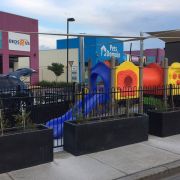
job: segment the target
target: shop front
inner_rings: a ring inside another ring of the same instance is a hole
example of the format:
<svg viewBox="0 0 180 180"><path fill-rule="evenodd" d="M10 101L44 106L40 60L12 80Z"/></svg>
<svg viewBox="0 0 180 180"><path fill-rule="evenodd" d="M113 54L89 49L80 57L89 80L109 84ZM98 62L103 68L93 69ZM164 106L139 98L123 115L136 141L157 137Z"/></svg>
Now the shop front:
<svg viewBox="0 0 180 180"><path fill-rule="evenodd" d="M38 72L37 73L31 77L31 84L36 84L39 80L38 70L39 68L39 57L38 38L38 34L34 34L28 33L26 32L38 32L38 21L34 19L24 17L16 15L3 12L0 12L0 66L0 72L1 74L5 74L15 70L16 65L18 62L18 58L21 57L28 57L29 59L29 67L34 69Z"/></svg>

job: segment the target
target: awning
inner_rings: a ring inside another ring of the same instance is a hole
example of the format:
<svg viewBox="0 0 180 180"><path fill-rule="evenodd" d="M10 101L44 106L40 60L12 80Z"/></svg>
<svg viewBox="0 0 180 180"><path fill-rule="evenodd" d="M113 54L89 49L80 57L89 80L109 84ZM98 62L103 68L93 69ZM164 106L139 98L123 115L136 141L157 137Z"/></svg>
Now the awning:
<svg viewBox="0 0 180 180"><path fill-rule="evenodd" d="M161 31L153 32L146 32L146 33L158 38L166 43L171 42L175 42L180 41L180 29L176 29L176 30Z"/></svg>

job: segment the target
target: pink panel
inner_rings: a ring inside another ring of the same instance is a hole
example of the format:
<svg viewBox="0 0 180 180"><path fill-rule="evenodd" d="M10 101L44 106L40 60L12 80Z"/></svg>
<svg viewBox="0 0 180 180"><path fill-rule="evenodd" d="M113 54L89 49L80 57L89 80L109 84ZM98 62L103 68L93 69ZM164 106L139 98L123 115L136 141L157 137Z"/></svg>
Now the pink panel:
<svg viewBox="0 0 180 180"><path fill-rule="evenodd" d="M30 67L38 71L39 67L39 54L38 39L38 35L36 34L30 34L31 48L30 52L16 51L8 50L8 33L4 32L3 31L2 38L2 48L0 51L3 55L3 73L8 72L9 70L9 55L23 56L21 57L25 56L30 57ZM12 31L31 32L38 32L38 20L33 19L8 13L2 12L0 12L0 20L1 18L0 25L0 29L7 31ZM33 84L37 83L39 79L39 74L37 73L36 75L31 78L31 80Z"/></svg>

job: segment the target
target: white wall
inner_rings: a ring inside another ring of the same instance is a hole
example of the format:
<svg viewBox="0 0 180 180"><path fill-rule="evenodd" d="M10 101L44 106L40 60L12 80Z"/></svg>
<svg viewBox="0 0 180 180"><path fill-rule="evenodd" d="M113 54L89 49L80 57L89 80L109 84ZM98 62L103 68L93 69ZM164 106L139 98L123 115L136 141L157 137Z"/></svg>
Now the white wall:
<svg viewBox="0 0 180 180"><path fill-rule="evenodd" d="M62 81L66 82L66 78L67 66L66 64L67 60L67 53L66 49L60 50L56 50L56 49L54 50L43 50L39 51L39 79L40 81L44 80L49 81L55 81L56 77L53 72L47 69L47 66L51 65L51 63L60 63L64 65L64 72L58 79L58 81ZM77 68L77 81L75 82L79 82L79 74L78 55L78 49L69 49L69 61L73 61L73 63L72 68L75 72ZM16 68L29 67L29 58L19 58L19 60L17 64L16 65L15 64ZM71 77L71 67L69 64L68 69L68 79L70 83L72 81Z"/></svg>
<svg viewBox="0 0 180 180"><path fill-rule="evenodd" d="M19 57L18 60L18 62L14 62L14 70L21 68L29 68L30 66L29 61L29 57ZM26 82L30 82L30 77L23 77L20 79Z"/></svg>
<svg viewBox="0 0 180 180"><path fill-rule="evenodd" d="M58 81L66 81L66 77L67 67L66 63L67 61L67 51L63 49L64 50L43 50L39 52L39 67L40 81L44 80L51 81L55 80L55 76L54 73L47 69L47 66L50 65L52 64L50 63L60 63L64 65L64 73L59 77ZM78 49L69 49L69 61L73 61L72 69L77 68L77 82L79 81L79 77L78 58ZM71 81L71 67L69 64L68 69L68 79L70 83Z"/></svg>

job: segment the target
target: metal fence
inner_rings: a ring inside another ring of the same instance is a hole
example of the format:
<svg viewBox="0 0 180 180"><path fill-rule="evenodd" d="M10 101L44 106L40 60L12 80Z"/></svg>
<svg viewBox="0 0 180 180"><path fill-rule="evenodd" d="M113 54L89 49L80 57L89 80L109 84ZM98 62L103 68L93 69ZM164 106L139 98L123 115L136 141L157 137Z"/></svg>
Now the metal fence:
<svg viewBox="0 0 180 180"><path fill-rule="evenodd" d="M12 127L16 125L14 115L21 113L22 108L29 112L33 123L41 123L46 124L49 120L53 121L52 126L51 126L56 132L60 132L56 137L54 141L54 147L59 147L63 146L63 122L67 120L72 120L83 121L89 119L105 119L110 116L130 116L140 112L141 104L139 98L142 91L143 93L143 109L144 113L148 113L149 110L156 109L160 109L180 107L180 86L172 86L152 87L148 87L141 89L135 87L131 88L113 88L109 89L105 88L101 85L97 85L97 89L89 90L86 86L82 85L76 86L72 85L67 87L29 87L25 89L5 89L0 91L0 107L3 111L5 119L7 120L6 125L8 127Z"/></svg>
<svg viewBox="0 0 180 180"><path fill-rule="evenodd" d="M174 86L168 85L170 86L152 87L143 87L145 88L130 87L116 88L106 89L101 86L97 87L97 89L91 91L86 87L82 87L81 90L75 93L75 104L72 108L74 118L71 119L77 119L83 116L83 119L101 117L112 116L125 115L129 116L140 112L140 95L143 91L143 112L147 114L149 110L153 109L172 108L180 106L180 86Z"/></svg>

